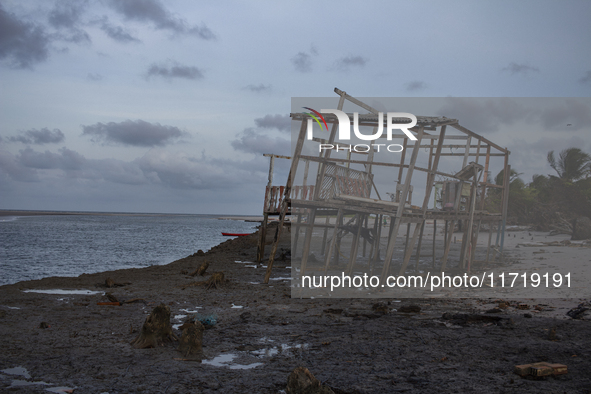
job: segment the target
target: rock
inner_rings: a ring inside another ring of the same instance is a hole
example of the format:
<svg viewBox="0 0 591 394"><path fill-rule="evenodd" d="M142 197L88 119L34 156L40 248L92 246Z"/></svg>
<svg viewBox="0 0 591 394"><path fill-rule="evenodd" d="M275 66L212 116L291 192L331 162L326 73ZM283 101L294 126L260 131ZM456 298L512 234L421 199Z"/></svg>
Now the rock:
<svg viewBox="0 0 591 394"><path fill-rule="evenodd" d="M582 240L591 239L591 220L587 217L580 217L575 219L573 223L573 231L572 235L571 240Z"/></svg>
<svg viewBox="0 0 591 394"><path fill-rule="evenodd" d="M577 308L574 308L568 311L566 314L570 317L574 319L581 319L585 317L585 316L588 312L589 308L587 308L588 304L586 303L580 303Z"/></svg>
<svg viewBox="0 0 591 394"><path fill-rule="evenodd" d="M288 378L286 392L288 394L334 394L334 391L327 386L323 386L319 380L315 378L307 368L303 367L296 367Z"/></svg>

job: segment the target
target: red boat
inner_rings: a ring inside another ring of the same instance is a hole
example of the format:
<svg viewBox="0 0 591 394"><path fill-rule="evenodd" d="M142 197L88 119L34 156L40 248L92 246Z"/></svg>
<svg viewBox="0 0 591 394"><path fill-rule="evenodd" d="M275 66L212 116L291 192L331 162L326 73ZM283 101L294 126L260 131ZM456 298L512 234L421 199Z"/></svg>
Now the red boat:
<svg viewBox="0 0 591 394"><path fill-rule="evenodd" d="M251 235L248 233L228 233L222 232L222 235L225 236L244 236Z"/></svg>

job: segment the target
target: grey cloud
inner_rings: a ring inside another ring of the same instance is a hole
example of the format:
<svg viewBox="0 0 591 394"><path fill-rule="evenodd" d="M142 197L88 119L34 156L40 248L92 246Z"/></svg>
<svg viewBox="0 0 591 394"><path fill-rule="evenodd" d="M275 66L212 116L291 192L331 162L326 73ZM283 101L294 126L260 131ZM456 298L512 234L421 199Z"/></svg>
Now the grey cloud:
<svg viewBox="0 0 591 394"><path fill-rule="evenodd" d="M4 61L9 67L16 68L31 68L35 64L45 61L49 55L50 38L41 26L19 20L14 14L5 11L0 2L0 59Z"/></svg>
<svg viewBox="0 0 591 394"><path fill-rule="evenodd" d="M249 85L242 89L258 93L271 91L272 89L272 85L265 85L261 83L257 85L253 85L251 84Z"/></svg>
<svg viewBox="0 0 591 394"><path fill-rule="evenodd" d="M502 71L506 71L510 73L511 75L515 75L519 74L526 75L532 72L540 72L540 71L538 67L531 66L527 64L520 64L513 62L511 62L508 66L503 68Z"/></svg>
<svg viewBox="0 0 591 394"><path fill-rule="evenodd" d="M108 3L112 6L112 8L124 16L129 20L134 20L142 22L151 22L156 29L164 30L168 30L176 34L183 34L196 36L206 40L211 40L216 38L215 34L205 25L199 26L189 26L185 20L180 18L175 17L169 13L159 1L155 0L127 0L123 1L117 0L112 0Z"/></svg>
<svg viewBox="0 0 591 394"><path fill-rule="evenodd" d="M54 9L49 13L48 20L53 27L60 28L64 27L67 28L74 28L80 20L81 15L83 11L83 6L86 2L80 1L72 2L60 1L56 3Z"/></svg>
<svg viewBox="0 0 591 394"><path fill-rule="evenodd" d="M51 169L74 170L81 170L86 163L86 160L83 156L76 152L65 148L61 148L58 153L54 153L47 151L41 153L30 148L26 148L19 153L16 157L19 162L26 167L37 169Z"/></svg>
<svg viewBox="0 0 591 394"><path fill-rule="evenodd" d="M338 59L335 64L336 69L342 71L349 71L353 67L364 67L368 60L361 56L356 56L350 55L345 57Z"/></svg>
<svg viewBox="0 0 591 394"><path fill-rule="evenodd" d="M230 190L234 189L239 185L263 182L265 177L264 173L256 169L257 166L250 163L204 157L198 158L182 153L154 149L147 152L141 159L136 160L146 177L153 183L160 183L172 188L179 189L220 190L226 189Z"/></svg>
<svg viewBox="0 0 591 394"><path fill-rule="evenodd" d="M304 52L300 52L292 58L291 61L297 71L304 73L307 73L312 71L312 63L311 56L308 54Z"/></svg>
<svg viewBox="0 0 591 394"><path fill-rule="evenodd" d="M84 30L75 28L67 30L69 31L52 34L51 38L56 40L60 40L79 44L82 43L90 43L91 39L89 35Z"/></svg>
<svg viewBox="0 0 591 394"><path fill-rule="evenodd" d="M91 39L87 32L79 27L79 23L86 3L85 1L70 2L68 1L58 1L48 17L49 24L60 31L58 33L51 36L54 39L77 43L85 42L90 43Z"/></svg>
<svg viewBox="0 0 591 394"><path fill-rule="evenodd" d="M149 182L138 163L134 162L126 162L114 159L103 159L90 161L91 167L89 173L93 174L96 178L105 180L113 183L134 185L145 184Z"/></svg>
<svg viewBox="0 0 591 394"><path fill-rule="evenodd" d="M562 105L543 110L540 117L543 127L549 130L574 131L584 128L588 128L591 123L591 102L587 99L564 99Z"/></svg>
<svg viewBox="0 0 591 394"><path fill-rule="evenodd" d="M99 81L103 79L103 77L101 74L95 73L88 73L87 75L87 79L91 81Z"/></svg>
<svg viewBox="0 0 591 394"><path fill-rule="evenodd" d="M209 190L231 190L240 185L264 184L269 163L259 156L250 161L237 161L191 156L183 152L172 152L160 149L151 149L144 156L128 162L114 159L88 159L76 152L63 148L56 153L34 151L31 147L23 150L16 156L6 151L0 150L0 175L5 174L13 180L22 182L49 181L53 183L57 176L65 179L80 180L104 181L116 184L138 185L147 184L161 185L174 189Z"/></svg>
<svg viewBox="0 0 591 394"><path fill-rule="evenodd" d="M50 130L47 128L43 128L40 130L34 129L28 130L24 132L17 136L10 136L7 140L11 142L20 142L26 144L39 144L37 145L52 143L60 143L64 141L65 137L62 131L58 129Z"/></svg>
<svg viewBox="0 0 591 394"><path fill-rule="evenodd" d="M163 77L167 79L176 78L180 78L194 80L201 79L204 77L203 73L199 68L192 66L185 66L177 64L170 66L152 64L149 68L146 75L148 79L153 76Z"/></svg>
<svg viewBox="0 0 591 394"><path fill-rule="evenodd" d="M475 99L465 98L446 98L442 107L438 112L439 115L458 119L460 124L477 133L492 132L497 131L503 125L509 125L519 120L526 119L535 112L534 110L521 104L516 99L506 98Z"/></svg>
<svg viewBox="0 0 591 394"><path fill-rule="evenodd" d="M406 84L406 90L410 92L419 91L425 89L427 86L425 82L417 80L415 80Z"/></svg>
<svg viewBox="0 0 591 394"><path fill-rule="evenodd" d="M10 152L6 151L0 150L0 171L6 174L13 180L23 182L34 182L39 181L37 173L34 169L28 168L19 163L17 159Z"/></svg>
<svg viewBox="0 0 591 394"><path fill-rule="evenodd" d="M171 143L175 140L186 134L176 127L160 125L159 123L151 123L141 120L133 121L127 120L119 123L112 122L106 123L97 123L93 125L83 126L83 135L90 136L93 142L98 142L145 147L162 146Z"/></svg>
<svg viewBox="0 0 591 394"><path fill-rule="evenodd" d="M138 42L142 41L133 36L126 30L120 26L116 26L112 24L105 18L103 18L100 23L100 27L102 31L106 33L109 37L116 41L123 43Z"/></svg>
<svg viewBox="0 0 591 394"><path fill-rule="evenodd" d="M586 72L586 73L583 77L579 79L579 82L582 84L586 84L591 83L591 70L590 70Z"/></svg>
<svg viewBox="0 0 591 394"><path fill-rule="evenodd" d="M259 132L256 129L248 128L243 130L235 140L231 142L232 147L237 150L249 153L258 153L256 154L273 153L283 155L289 155L291 150L291 140L280 137L271 137Z"/></svg>
<svg viewBox="0 0 591 394"><path fill-rule="evenodd" d="M255 123L257 127L264 128L274 128L282 131L291 132L291 119L289 115L283 115L277 114L275 115L265 115L264 117L255 119Z"/></svg>

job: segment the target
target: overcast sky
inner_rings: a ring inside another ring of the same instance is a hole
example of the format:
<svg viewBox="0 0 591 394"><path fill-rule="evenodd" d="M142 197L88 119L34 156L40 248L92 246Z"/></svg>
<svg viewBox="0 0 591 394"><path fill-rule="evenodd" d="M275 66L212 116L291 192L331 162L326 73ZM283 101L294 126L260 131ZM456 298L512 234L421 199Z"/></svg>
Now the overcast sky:
<svg viewBox="0 0 591 394"><path fill-rule="evenodd" d="M511 163L528 183L534 173L553 173L546 161L546 152L576 146L591 153L591 50L591 1L463 1L301 2L237 1L214 2L137 0L39 1L0 0L0 209L31 209L140 212L260 214L269 161L261 153L290 154L290 97L331 97L335 86L357 97L441 97L434 114L458 118L461 124L511 150ZM285 183L285 163L281 164L276 184ZM515 97L561 98L552 100L522 100ZM487 97L491 99L444 99L448 97Z"/></svg>

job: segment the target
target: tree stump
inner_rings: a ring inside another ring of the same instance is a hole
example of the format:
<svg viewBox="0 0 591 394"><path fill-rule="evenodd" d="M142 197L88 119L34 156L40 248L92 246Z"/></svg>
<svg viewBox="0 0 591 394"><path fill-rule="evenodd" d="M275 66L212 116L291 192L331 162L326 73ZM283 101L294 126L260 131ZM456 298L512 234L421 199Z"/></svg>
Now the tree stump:
<svg viewBox="0 0 591 394"><path fill-rule="evenodd" d="M189 275L192 276L197 276L195 275L203 276L209 266L209 262L207 261L205 261L193 272Z"/></svg>
<svg viewBox="0 0 591 394"><path fill-rule="evenodd" d="M203 354L202 349L203 335L204 327L198 320L193 323L186 323L181 326L182 334L179 343L179 350L182 354L184 358L189 359L201 360Z"/></svg>
<svg viewBox="0 0 591 394"><path fill-rule="evenodd" d="M224 273L222 272L216 272L211 275L211 276L205 283L206 289L210 289L214 288L216 289L220 287L224 282Z"/></svg>
<svg viewBox="0 0 591 394"><path fill-rule="evenodd" d="M297 367L290 375L288 379L286 391L287 394L334 394L333 390L326 386L323 386L319 380L313 376L311 372L307 368L301 367Z"/></svg>
<svg viewBox="0 0 591 394"><path fill-rule="evenodd" d="M159 306L155 307L144 323L140 333L131 343L134 347L139 349L156 347L163 345L166 341L175 340L178 338L172 333L172 327L170 323L170 308L164 304L160 304Z"/></svg>

